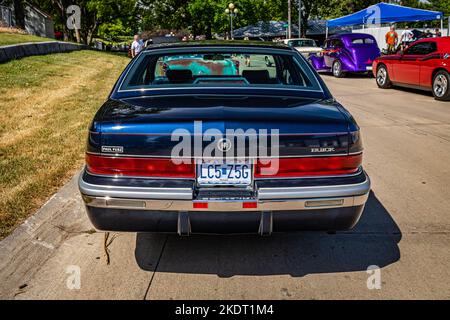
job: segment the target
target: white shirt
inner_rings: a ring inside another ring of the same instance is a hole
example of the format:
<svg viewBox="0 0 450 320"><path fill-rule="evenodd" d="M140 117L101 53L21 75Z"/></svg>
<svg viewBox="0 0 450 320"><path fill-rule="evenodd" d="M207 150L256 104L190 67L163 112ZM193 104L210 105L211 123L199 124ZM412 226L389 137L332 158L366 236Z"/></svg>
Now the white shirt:
<svg viewBox="0 0 450 320"><path fill-rule="evenodd" d="M131 44L131 49L134 50L135 54L136 55L143 50L144 46L144 44L142 40L137 40L139 41L133 41L132 46Z"/></svg>
<svg viewBox="0 0 450 320"><path fill-rule="evenodd" d="M411 42L413 40L414 36L415 35L411 32L413 31L408 30L404 30L401 35L401 42Z"/></svg>

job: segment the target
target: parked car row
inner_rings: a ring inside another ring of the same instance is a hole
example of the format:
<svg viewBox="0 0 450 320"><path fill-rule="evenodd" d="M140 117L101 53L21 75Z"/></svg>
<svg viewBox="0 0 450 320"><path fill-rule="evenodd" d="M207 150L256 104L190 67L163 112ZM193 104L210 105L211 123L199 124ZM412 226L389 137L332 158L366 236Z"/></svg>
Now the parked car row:
<svg viewBox="0 0 450 320"><path fill-rule="evenodd" d="M413 43L404 51L400 51L392 55L382 55L375 38L367 34L352 33L335 35L328 38L322 50L315 54L311 54L308 58L312 66L318 71L332 72L334 76L339 78L343 77L348 73L366 73L373 74L379 87L385 89L395 86L400 86L431 91L437 100L450 101L450 37L424 38Z"/></svg>
<svg viewBox="0 0 450 320"><path fill-rule="evenodd" d="M360 218L370 193L370 180L362 166L363 149L359 127L350 113L335 100L316 71L331 71L337 78L351 72L374 73L379 88L388 88L394 85L410 86L432 91L437 100L449 100L449 77L450 37L418 40L403 53L381 56L375 39L366 33L330 36L321 52L311 53L308 62L294 46L300 42L289 45L227 42L221 43L184 43L152 46L142 51L123 72L107 100L95 116L89 131L85 168L79 179L79 186L90 220L100 231L177 232L180 236L195 233L258 233L265 236L278 231L318 230L332 231L352 229Z"/></svg>

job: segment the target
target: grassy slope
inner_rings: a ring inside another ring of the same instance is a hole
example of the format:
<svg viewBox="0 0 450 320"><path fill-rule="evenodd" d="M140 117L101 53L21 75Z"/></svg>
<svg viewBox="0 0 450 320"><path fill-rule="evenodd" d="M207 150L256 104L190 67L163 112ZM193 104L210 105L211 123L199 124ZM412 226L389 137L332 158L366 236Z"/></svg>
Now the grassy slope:
<svg viewBox="0 0 450 320"><path fill-rule="evenodd" d="M39 42L50 41L54 41L54 39L47 38L30 35L26 35L14 33L8 33L0 32L0 46L30 42Z"/></svg>
<svg viewBox="0 0 450 320"><path fill-rule="evenodd" d="M39 207L82 166L88 126L94 114L108 95L115 81L128 62L129 58L90 51L81 51L70 53L31 57L0 64L0 140L0 238L4 237Z"/></svg>

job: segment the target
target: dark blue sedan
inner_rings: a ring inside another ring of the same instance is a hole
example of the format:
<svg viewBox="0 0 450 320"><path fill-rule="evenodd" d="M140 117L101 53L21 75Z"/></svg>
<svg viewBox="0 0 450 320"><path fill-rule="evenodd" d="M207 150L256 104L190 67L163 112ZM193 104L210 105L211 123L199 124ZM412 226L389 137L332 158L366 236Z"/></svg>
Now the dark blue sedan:
<svg viewBox="0 0 450 320"><path fill-rule="evenodd" d="M189 43L154 46L140 53L123 72L107 100L95 116L89 131L85 168L80 177L79 186L90 220L99 230L142 232L176 232L181 235L196 233L257 233L267 236L273 232L311 230L345 230L354 227L361 215L370 191L370 181L362 167L362 146L359 127L348 111L335 101L322 80L308 62L294 49L284 46L233 42L210 44Z"/></svg>

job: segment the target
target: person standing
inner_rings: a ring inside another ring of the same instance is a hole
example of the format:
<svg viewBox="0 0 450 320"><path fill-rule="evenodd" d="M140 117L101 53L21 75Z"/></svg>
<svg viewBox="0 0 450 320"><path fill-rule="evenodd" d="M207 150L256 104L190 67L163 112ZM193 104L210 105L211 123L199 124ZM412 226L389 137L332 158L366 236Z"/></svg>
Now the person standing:
<svg viewBox="0 0 450 320"><path fill-rule="evenodd" d="M144 44L139 35L136 34L134 37L134 40L131 46L131 57L133 58L137 56L143 49L144 48Z"/></svg>
<svg viewBox="0 0 450 320"><path fill-rule="evenodd" d="M244 55L245 61L246 68L247 67L251 67L251 58L250 54L246 54ZM249 41L249 37L245 37L244 40L245 41Z"/></svg>
<svg viewBox="0 0 450 320"><path fill-rule="evenodd" d="M442 35L440 29L436 28L438 29L435 29L435 37L442 37Z"/></svg>
<svg viewBox="0 0 450 320"><path fill-rule="evenodd" d="M405 50L410 44L410 43L414 41L414 36L413 32L409 30L408 26L407 25L405 29L402 33L400 38L401 46L401 50Z"/></svg>
<svg viewBox="0 0 450 320"><path fill-rule="evenodd" d="M395 53L395 49L397 45L398 41L398 35L396 31L395 30L395 26L391 26L390 29L390 30L386 35L385 37L386 41L388 54L392 54Z"/></svg>

